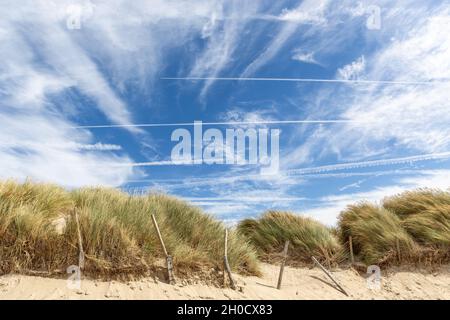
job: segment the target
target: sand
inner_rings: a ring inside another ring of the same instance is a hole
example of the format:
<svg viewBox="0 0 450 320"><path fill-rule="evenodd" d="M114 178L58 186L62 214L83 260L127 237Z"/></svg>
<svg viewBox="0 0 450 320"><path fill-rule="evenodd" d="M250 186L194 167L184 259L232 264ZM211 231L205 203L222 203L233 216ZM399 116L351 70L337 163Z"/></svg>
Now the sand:
<svg viewBox="0 0 450 320"><path fill-rule="evenodd" d="M345 295L336 289L333 284L322 271L318 269L296 268L286 267L281 290L276 289L279 267L263 263L262 268L263 274L262 278L234 276L241 290L224 289L200 284L182 284L170 285L152 278L147 278L131 282L120 282L116 281L106 282L84 279L82 280L80 289L70 289L67 285L67 280L20 275L7 275L0 277L0 299L130 299L281 299L450 299L450 265L444 266L433 272L427 271L390 270L382 273L380 289L368 287L365 275L360 275L354 269L334 270L332 274L349 295Z"/></svg>

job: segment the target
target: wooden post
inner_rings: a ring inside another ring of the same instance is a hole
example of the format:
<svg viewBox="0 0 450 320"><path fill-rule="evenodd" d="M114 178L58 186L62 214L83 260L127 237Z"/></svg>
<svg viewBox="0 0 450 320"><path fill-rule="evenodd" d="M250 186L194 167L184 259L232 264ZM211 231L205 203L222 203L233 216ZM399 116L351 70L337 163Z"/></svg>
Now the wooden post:
<svg viewBox="0 0 450 320"><path fill-rule="evenodd" d="M236 289L235 283L232 276L231 269L229 265L227 252L228 250L228 243L227 245L228 239L228 231L229 230L225 229L224 249L224 273L225 275L225 270L227 273L230 281L230 285L233 290L237 290ZM224 275L224 280L225 280L225 276Z"/></svg>
<svg viewBox="0 0 450 320"><path fill-rule="evenodd" d="M315 257L312 257L312 259L320 268L336 285L344 294L348 296L347 292L344 290L334 278L329 271L324 268L318 261Z"/></svg>
<svg viewBox="0 0 450 320"><path fill-rule="evenodd" d="M283 252L283 259L281 263L279 275L277 286L277 289L280 290L281 286L284 269L285 263L286 263L288 250L289 244L289 240L286 240Z"/></svg>
<svg viewBox="0 0 450 320"><path fill-rule="evenodd" d="M74 212L77 230L79 246L79 260L78 265L80 269L84 269L85 255L82 241L82 237L80 227L80 225L77 212L75 210Z"/></svg>
<svg viewBox="0 0 450 320"><path fill-rule="evenodd" d="M349 236L349 248L350 252L351 264L353 265L355 261L354 260L353 245L352 240L352 236Z"/></svg>
<svg viewBox="0 0 450 320"><path fill-rule="evenodd" d="M397 251L398 259L399 263L401 263L401 257L400 244L399 240L397 237L396 242Z"/></svg>
<svg viewBox="0 0 450 320"><path fill-rule="evenodd" d="M154 226L157 232L158 237L164 253L166 258L166 262L168 274L168 279L170 284L174 284L175 280L173 274L173 262L172 258L168 253L166 248L160 231L155 217L153 213L152 215L151 215Z"/></svg>

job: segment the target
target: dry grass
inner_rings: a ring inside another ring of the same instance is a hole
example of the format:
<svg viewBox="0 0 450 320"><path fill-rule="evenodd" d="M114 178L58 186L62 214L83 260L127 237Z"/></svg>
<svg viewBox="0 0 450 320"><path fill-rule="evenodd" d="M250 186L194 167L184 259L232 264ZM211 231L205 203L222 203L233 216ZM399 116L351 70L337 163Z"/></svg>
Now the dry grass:
<svg viewBox="0 0 450 320"><path fill-rule="evenodd" d="M23 184L7 181L0 184L0 273L23 272L27 270L51 271L62 270L78 261L78 240L74 212L78 213L86 259L85 272L94 275L143 274L154 267L163 256L150 215L155 213L169 253L174 256L174 264L177 272L199 271L205 268L222 268L224 226L197 208L179 200L163 195L132 196L112 189L98 188L86 188L68 192L56 186L44 184L35 184L28 182ZM253 248L240 236L232 231L229 237L230 245L229 256L230 264L234 271L245 274L258 274L256 254ZM61 234L57 232L54 222L64 220L66 225Z"/></svg>
<svg viewBox="0 0 450 320"><path fill-rule="evenodd" d="M339 234L342 243L346 243L351 235L352 238L354 254L367 264L382 263L397 258L397 242L401 251L404 256L413 256L416 250L416 246L412 238L402 226L401 220L393 213L383 208L364 202L358 204L349 206L343 211L339 217Z"/></svg>
<svg viewBox="0 0 450 320"><path fill-rule="evenodd" d="M304 217L287 212L269 211L258 219L247 219L242 221L238 226L238 231L247 237L259 251L260 256L264 259L269 260L275 259L283 249L285 241L289 240L291 244L289 255L289 264L311 262L311 255L330 264L338 262L342 259L342 247L330 228L310 218Z"/></svg>
<svg viewBox="0 0 450 320"><path fill-rule="evenodd" d="M155 214L168 250L173 257L177 275L212 269L221 270L223 261L223 245L224 225L196 207L169 196L154 194L142 196L130 195L113 189L97 188L87 188L68 191L57 186L27 182L20 184L13 181L0 182L0 273L36 271L63 273L68 266L78 263L78 235L74 213L78 214L84 249L86 253L85 273L96 276L141 275L156 272L163 259L163 254L152 223L150 215ZM348 247L348 236L352 236L355 255L359 260L369 264L398 263L397 243L400 248L402 264L413 261L435 263L450 261L450 193L438 190L421 189L385 198L381 206L364 203L349 206L341 213L337 231L314 220L287 212L269 211L257 219L247 219L240 222L236 230L230 230L228 259L233 270L242 274L259 274L257 255L266 260L279 259L285 240L290 240L290 264L310 263L311 255L330 265L340 263L346 258Z"/></svg>
<svg viewBox="0 0 450 320"><path fill-rule="evenodd" d="M401 194L386 198L383 202L383 207L393 212L401 218L406 229L419 243L430 246L450 246L450 193L445 191L430 189L419 189L412 191L408 191Z"/></svg>
<svg viewBox="0 0 450 320"><path fill-rule="evenodd" d="M445 191L433 189L416 189L418 190L407 191L400 194L385 198L383 201L383 207L391 211L401 217L405 218L411 215L423 212L431 208L439 208L443 206L450 206L450 193Z"/></svg>
<svg viewBox="0 0 450 320"><path fill-rule="evenodd" d="M430 189L418 189L385 198L380 206L363 203L350 206L341 213L339 220L339 230L342 243L347 241L349 236L353 237L354 250L361 260L368 263L381 263L385 262L396 263L422 262L426 260L429 264L446 262L450 257L450 193L445 191ZM396 245L398 240L400 247L401 262L399 261Z"/></svg>
<svg viewBox="0 0 450 320"><path fill-rule="evenodd" d="M402 224L407 231L421 247L421 251L431 257L427 260L434 260L441 261L450 259L450 192L446 191L431 189L417 189L419 190L408 191L401 194L390 197L383 200L383 207L388 208L402 219Z"/></svg>

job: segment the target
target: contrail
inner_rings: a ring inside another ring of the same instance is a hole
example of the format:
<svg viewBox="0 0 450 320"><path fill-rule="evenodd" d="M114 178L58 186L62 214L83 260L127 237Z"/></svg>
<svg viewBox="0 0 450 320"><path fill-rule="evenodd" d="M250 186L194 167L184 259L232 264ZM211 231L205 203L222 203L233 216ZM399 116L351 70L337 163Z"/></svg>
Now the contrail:
<svg viewBox="0 0 450 320"><path fill-rule="evenodd" d="M421 161L432 160L445 159L450 158L450 152L444 152L442 153L436 153L421 155L406 157L377 160L368 161L329 165L314 167L300 169L296 169L288 170L287 173L289 175L299 175L316 173L334 171L350 169L368 167L399 164L411 163Z"/></svg>
<svg viewBox="0 0 450 320"><path fill-rule="evenodd" d="M326 172L359 168L379 166L411 163L421 161L445 159L450 158L450 152L445 152L441 153L436 153L406 157L367 161L346 163L321 166L298 169L291 169L279 173L287 176L294 175L305 175ZM142 162L120 163L111 164L112 167L136 167L159 166L190 165L198 165L200 164L195 164L191 161L174 161L168 160L166 161ZM239 166L244 166L247 164L242 164Z"/></svg>
<svg viewBox="0 0 450 320"><path fill-rule="evenodd" d="M187 178L169 179L155 179L127 180L124 184L153 183L163 183L175 185L178 184L188 185L197 184L204 184L213 183L218 184L234 182L241 180L253 180L257 179L262 180L267 180L270 176L266 177L256 174L250 174L246 175L241 175L221 177L220 178L214 177L193 178L185 179ZM394 170L386 170L366 172L329 173L302 174L302 177L309 178L342 178L366 176L398 175L426 174L427 171L398 169ZM280 170L280 174L282 177L285 172L281 171Z"/></svg>
<svg viewBox="0 0 450 320"><path fill-rule="evenodd" d="M162 77L161 80L175 80L198 81L206 80L223 81L267 81L290 82L299 82L312 83L316 82L321 83L350 83L373 84L383 84L406 85L428 85L441 82L448 82L448 80L442 81L443 80L425 81L400 81L378 80L365 80L337 79L326 79L304 78L286 78L252 77Z"/></svg>
<svg viewBox="0 0 450 320"><path fill-rule="evenodd" d="M217 122L201 122L201 124L206 126L219 125L248 125L277 124L281 125L290 124L343 124L350 123L363 124L367 124L376 123L382 121L370 120L360 120L356 119L352 120L348 119L333 119L329 120L272 120L250 121L239 121ZM73 129L90 129L113 128L136 127L167 127L190 126L194 126L197 122L185 122L183 123L153 123L135 124L119 125L121 124L113 125L89 125L73 126L69 128ZM390 123L399 123L414 122L409 120L395 120Z"/></svg>

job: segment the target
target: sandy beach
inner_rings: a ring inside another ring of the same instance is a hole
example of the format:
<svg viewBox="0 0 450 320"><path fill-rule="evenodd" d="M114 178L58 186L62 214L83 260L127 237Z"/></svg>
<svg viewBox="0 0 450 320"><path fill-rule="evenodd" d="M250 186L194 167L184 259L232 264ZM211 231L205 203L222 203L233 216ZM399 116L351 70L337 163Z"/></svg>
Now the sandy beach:
<svg viewBox="0 0 450 320"><path fill-rule="evenodd" d="M153 278L146 278L136 281L126 282L112 281L108 282L88 279L82 280L80 289L70 289L67 285L67 280L61 279L19 275L7 275L0 277L0 299L144 299L274 299L383 299L450 299L450 265L443 266L433 272L400 270L392 269L382 274L380 289L369 288L365 277L352 269L333 271L333 275L348 294L347 296L338 290L327 276L319 269L297 268L286 267L281 290L276 289L279 267L263 263L262 267L263 277L244 277L236 275L238 290L224 289L199 283L188 284L184 281L179 281L173 286Z"/></svg>

